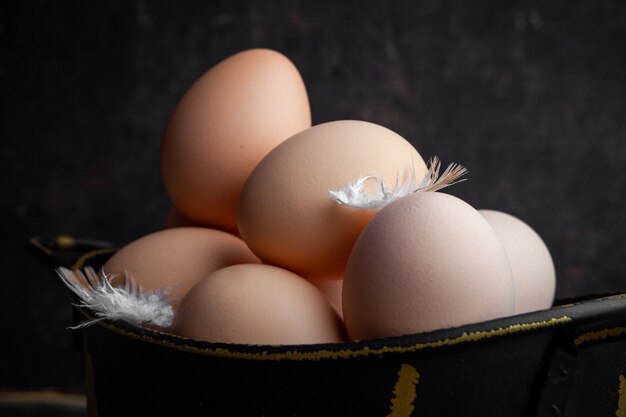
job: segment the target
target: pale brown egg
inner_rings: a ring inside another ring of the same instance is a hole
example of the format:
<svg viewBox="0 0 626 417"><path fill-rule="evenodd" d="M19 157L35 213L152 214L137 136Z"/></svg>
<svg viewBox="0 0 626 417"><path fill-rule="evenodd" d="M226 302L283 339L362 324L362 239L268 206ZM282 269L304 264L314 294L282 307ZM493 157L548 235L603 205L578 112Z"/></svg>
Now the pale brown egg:
<svg viewBox="0 0 626 417"><path fill-rule="evenodd" d="M464 325L512 315L514 311L514 287L507 256L494 230L476 210L458 198L439 192L419 192L393 201L377 213L356 242L347 266L343 288L343 308L345 324L351 339L364 339L416 333Z"/></svg>
<svg viewBox="0 0 626 417"><path fill-rule="evenodd" d="M383 177L389 185L396 183L397 176L404 178L412 172L419 181L426 171L426 166L421 156L409 142L389 129L369 122L346 120L321 124L296 134L270 152L253 171L244 187L239 206L238 216L240 235L256 255L266 263L277 265L293 271L309 279L336 279L341 277L354 242L375 211L354 210L338 204L330 198L329 191L343 186L362 176L375 175Z"/></svg>
<svg viewBox="0 0 626 417"><path fill-rule="evenodd" d="M548 248L541 238L531 227L521 220L509 214L493 210L478 210L494 229L501 241L509 260L515 285L515 294L516 298L515 313L518 314L550 308L554 300L556 285L556 276L554 264Z"/></svg>
<svg viewBox="0 0 626 417"><path fill-rule="evenodd" d="M309 279L309 281L323 293L327 298L330 303L337 312L341 318L343 317L342 304L342 293L343 279L330 280L324 279Z"/></svg>
<svg viewBox="0 0 626 417"><path fill-rule="evenodd" d="M293 63L283 55L275 51L264 49L254 49L238 53L217 64L194 83L177 105L166 126L163 136L161 154L161 168L166 190L172 202L181 213L193 223L236 231L236 209L242 187L249 174L261 159L274 147L292 135L311 126L311 116L307 93L302 78Z"/></svg>
<svg viewBox="0 0 626 417"><path fill-rule="evenodd" d="M143 290L153 291L173 286L170 294L172 307L176 309L180 301L187 291L208 274L221 268L234 264L259 262L257 257L252 254L241 239L225 232L206 228L190 227L180 227L160 231L143 237L125 246L106 262L101 269L107 274L113 274L124 277L128 272ZM114 284L122 284L124 280L116 279Z"/></svg>
<svg viewBox="0 0 626 417"><path fill-rule="evenodd" d="M294 344L309 344L339 342L345 340L345 330L339 317L322 293L302 277L283 269L267 265L249 264L231 266L215 271L191 289L180 305L170 331L175 334L199 340L230 343L275 345Z"/></svg>

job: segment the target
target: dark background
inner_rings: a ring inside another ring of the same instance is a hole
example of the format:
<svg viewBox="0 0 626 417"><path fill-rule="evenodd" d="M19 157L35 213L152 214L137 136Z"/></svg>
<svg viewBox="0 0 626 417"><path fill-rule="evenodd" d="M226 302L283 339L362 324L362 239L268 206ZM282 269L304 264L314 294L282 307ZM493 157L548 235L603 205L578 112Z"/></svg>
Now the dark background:
<svg viewBox="0 0 626 417"><path fill-rule="evenodd" d="M386 2L232 1L153 2L136 0L100 2L36 1L0 3L0 210L2 245L0 268L0 389L83 389L82 356L71 348L71 307L64 289L48 265L29 255L23 246L30 236L62 233L123 243L162 228L169 206L159 173L160 137L170 111L191 83L215 63L235 52L256 46L280 50L297 65L308 88L314 124L339 119L363 119L389 127L410 140L424 157L439 155L445 164L458 161L470 170L467 181L448 190L476 207L502 210L522 218L542 236L552 253L558 274L558 298L626 290L626 248L624 207L626 203L626 4L622 1L390 1Z"/></svg>

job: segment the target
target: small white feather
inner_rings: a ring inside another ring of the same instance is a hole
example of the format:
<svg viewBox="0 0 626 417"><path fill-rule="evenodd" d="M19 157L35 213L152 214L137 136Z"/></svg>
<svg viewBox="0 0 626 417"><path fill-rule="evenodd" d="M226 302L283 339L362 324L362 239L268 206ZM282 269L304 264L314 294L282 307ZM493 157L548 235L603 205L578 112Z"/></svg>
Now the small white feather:
<svg viewBox="0 0 626 417"><path fill-rule="evenodd" d="M95 314L96 318L88 320L72 328L81 328L106 319L126 321L136 325L143 325L148 324L164 328L170 326L173 318L173 310L167 299L171 287L162 290L152 291L143 291L129 273L126 273L124 286L114 287L111 282L119 276L115 275L108 275L103 272L99 275L90 267L86 267L84 273L79 270L73 271L60 266L56 271L63 282L81 300L76 306L87 308Z"/></svg>
<svg viewBox="0 0 626 417"><path fill-rule="evenodd" d="M357 179L340 188L329 190L330 197L339 204L346 205L354 209L367 210L378 210L391 202L415 192L436 191L465 180L459 178L467 173L467 169L461 165L453 163L448 166L440 177L439 173L441 164L439 158L435 156L428 161L428 169L421 181L417 185L413 165L410 164L409 173L402 180L399 171L396 177L396 184L392 187L388 186L381 175L368 175ZM368 190L366 186L367 182L374 182L373 186Z"/></svg>
<svg viewBox="0 0 626 417"><path fill-rule="evenodd" d="M415 192L437 191L444 188L466 180L466 178L460 179L459 178L467 173L467 169L462 165L455 163L450 163L441 176L439 174L441 163L438 157L436 156L429 160L428 165L428 169L421 182L414 191Z"/></svg>

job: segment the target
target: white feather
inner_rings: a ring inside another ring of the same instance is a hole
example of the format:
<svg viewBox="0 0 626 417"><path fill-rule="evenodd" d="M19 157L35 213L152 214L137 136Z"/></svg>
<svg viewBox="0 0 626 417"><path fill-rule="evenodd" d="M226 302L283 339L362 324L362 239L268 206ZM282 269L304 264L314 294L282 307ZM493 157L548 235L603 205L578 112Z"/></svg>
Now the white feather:
<svg viewBox="0 0 626 417"><path fill-rule="evenodd" d="M416 185L415 171L411 162L408 174L402 179L399 171L396 177L396 184L392 187L388 186L381 175L368 175L357 179L340 188L329 190L330 197L339 204L346 205L352 208L363 210L378 210L391 202L415 192L436 191L465 180L459 178L467 173L467 169L461 165L453 163L449 165L440 177L439 173L441 164L439 158L435 156L428 161L428 169L421 181ZM372 191L368 191L365 185L369 182L374 182Z"/></svg>
<svg viewBox="0 0 626 417"><path fill-rule="evenodd" d="M99 275L90 267L86 267L84 273L79 270L72 271L66 268L60 267L56 271L63 282L81 300L76 306L87 308L95 314L96 318L84 322L73 328L81 328L106 319L117 320L123 320L138 325L148 324L164 328L170 326L173 318L173 310L166 298L172 287L163 290L151 291L143 291L130 274L126 273L124 286L115 287L111 282L119 276L115 275L108 275L103 272Z"/></svg>

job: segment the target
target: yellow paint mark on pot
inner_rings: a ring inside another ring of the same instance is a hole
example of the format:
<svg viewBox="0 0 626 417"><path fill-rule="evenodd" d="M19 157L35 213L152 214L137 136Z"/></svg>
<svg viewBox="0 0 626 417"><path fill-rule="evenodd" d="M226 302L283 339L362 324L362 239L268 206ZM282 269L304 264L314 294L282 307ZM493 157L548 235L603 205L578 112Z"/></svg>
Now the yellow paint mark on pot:
<svg viewBox="0 0 626 417"><path fill-rule="evenodd" d="M400 369L398 372L398 378L393 391L394 396L391 400L390 412L386 417L410 417L415 408L414 403L416 396L416 386L419 382L420 375L416 368L408 364L402 364Z"/></svg>
<svg viewBox="0 0 626 417"><path fill-rule="evenodd" d="M74 238L70 236L64 235L59 235L55 238L55 242L58 247L62 250L71 250L75 248L76 243Z"/></svg>
<svg viewBox="0 0 626 417"><path fill-rule="evenodd" d="M620 375L619 378L618 403L618 407L615 413L616 417L626 417L626 379L624 375Z"/></svg>
<svg viewBox="0 0 626 417"><path fill-rule="evenodd" d="M579 346L587 342L603 340L608 338L617 337L623 334L626 334L626 326L619 327L607 328L596 331L585 333L578 337L574 341L575 346Z"/></svg>
<svg viewBox="0 0 626 417"><path fill-rule="evenodd" d="M30 244L40 250L45 254L50 256L54 255L54 252L49 248L42 243L42 238L40 237L34 237L30 239Z"/></svg>

